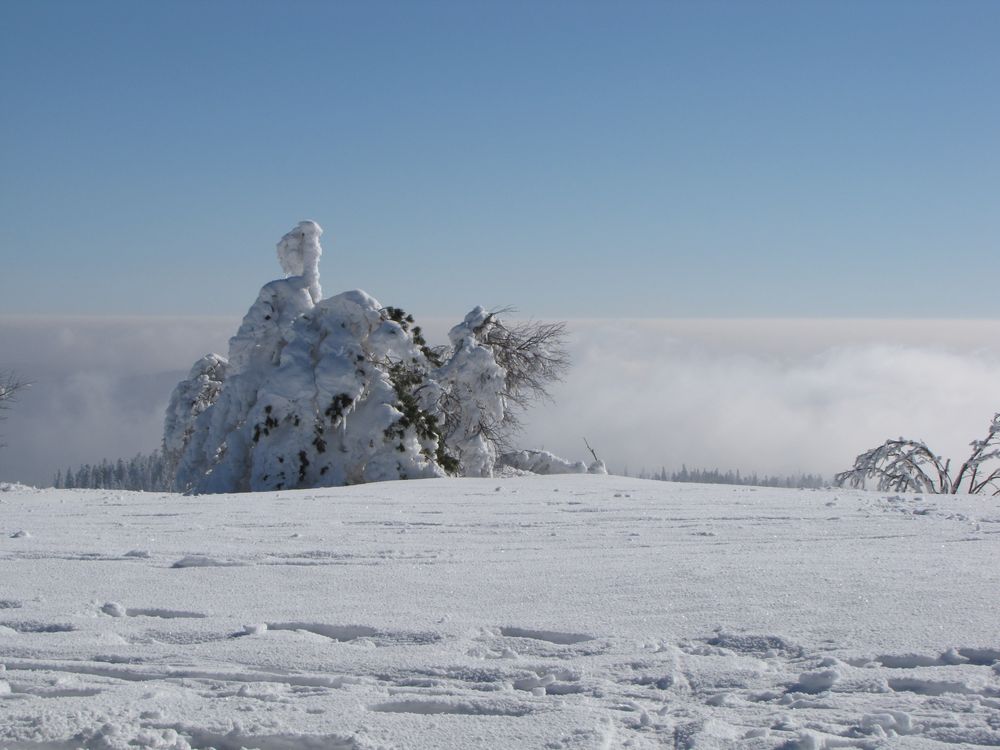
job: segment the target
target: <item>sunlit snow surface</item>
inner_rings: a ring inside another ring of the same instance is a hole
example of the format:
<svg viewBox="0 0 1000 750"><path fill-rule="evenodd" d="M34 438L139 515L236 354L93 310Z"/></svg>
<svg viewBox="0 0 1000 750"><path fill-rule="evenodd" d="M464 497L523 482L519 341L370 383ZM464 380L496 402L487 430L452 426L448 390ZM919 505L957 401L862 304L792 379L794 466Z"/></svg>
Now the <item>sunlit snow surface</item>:
<svg viewBox="0 0 1000 750"><path fill-rule="evenodd" d="M804 491L668 484L611 477L566 475L531 479L410 481L311 491L192 497L114 492L13 490L0 493L0 684L0 748L262 748L794 748L855 747L946 748L1000 745L1000 502L995 498L889 496L849 491Z"/></svg>

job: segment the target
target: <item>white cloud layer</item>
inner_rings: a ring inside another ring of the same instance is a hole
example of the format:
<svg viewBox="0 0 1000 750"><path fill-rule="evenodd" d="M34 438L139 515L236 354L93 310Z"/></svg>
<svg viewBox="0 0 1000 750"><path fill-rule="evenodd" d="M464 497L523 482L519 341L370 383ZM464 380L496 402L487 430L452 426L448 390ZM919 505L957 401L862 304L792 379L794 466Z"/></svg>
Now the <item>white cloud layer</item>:
<svg viewBox="0 0 1000 750"><path fill-rule="evenodd" d="M542 405L530 414L521 442L526 447L543 447L572 459L587 458L582 439L585 435L612 471L688 467L735 469L763 473L820 472L827 476L848 466L857 452L898 434L923 438L945 455L962 456L969 441L983 434L991 414L1000 409L1000 321L601 320L571 322L573 369L553 393L555 403ZM0 479L47 484L58 468L150 451L158 445L165 405L172 388L198 357L210 351L223 352L239 321L229 318L87 318L0 317L0 368L11 367L36 385L20 399L0 428L7 447L0 451ZM432 342L442 340L450 321L422 321Z"/></svg>
<svg viewBox="0 0 1000 750"><path fill-rule="evenodd" d="M961 455L970 440L983 435L994 412L1000 410L1000 321L910 321L694 320L690 321L606 321L574 325L574 370L554 394L558 403L544 407L531 421L529 432L537 442L558 453L579 454L586 436L614 471L688 467L735 469L765 473L820 472L827 476L850 465L859 451L900 434L926 439L944 455Z"/></svg>

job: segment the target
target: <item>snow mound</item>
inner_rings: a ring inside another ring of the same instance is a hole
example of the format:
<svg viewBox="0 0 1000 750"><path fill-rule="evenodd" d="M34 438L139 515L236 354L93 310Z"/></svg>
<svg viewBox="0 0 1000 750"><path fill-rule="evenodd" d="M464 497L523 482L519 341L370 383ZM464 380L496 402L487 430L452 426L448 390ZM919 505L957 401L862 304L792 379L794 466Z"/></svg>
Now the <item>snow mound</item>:
<svg viewBox="0 0 1000 750"><path fill-rule="evenodd" d="M18 483L0 482L0 492L17 492L21 493L26 492L36 492L41 491L36 488Z"/></svg>
<svg viewBox="0 0 1000 750"><path fill-rule="evenodd" d="M543 475L564 474L608 474L603 462L598 460L588 465L582 461L573 462L555 455L551 452L539 450L524 450L502 454L500 462L503 466L520 471Z"/></svg>

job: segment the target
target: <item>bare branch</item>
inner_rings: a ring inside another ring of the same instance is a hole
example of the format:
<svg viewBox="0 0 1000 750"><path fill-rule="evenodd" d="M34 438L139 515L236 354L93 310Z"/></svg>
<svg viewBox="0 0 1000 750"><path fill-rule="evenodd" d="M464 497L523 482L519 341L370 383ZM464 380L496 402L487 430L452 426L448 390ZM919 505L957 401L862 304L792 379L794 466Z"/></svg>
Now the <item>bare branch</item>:
<svg viewBox="0 0 1000 750"><path fill-rule="evenodd" d="M546 323L532 321L508 326L498 318L499 311L493 311L487 319L491 325L482 342L492 347L497 362L506 372L506 395L510 401L523 408L537 400L550 398L548 389L551 383L559 381L571 363L565 347L566 327L564 322Z"/></svg>
<svg viewBox="0 0 1000 750"><path fill-rule="evenodd" d="M486 444L488 452L495 457L513 451L512 437L519 431L523 412L537 401L551 398L548 389L552 383L560 380L571 363L565 346L566 328L564 323L544 323L533 321L508 325L499 316L512 311L509 307L488 312L477 307L456 330L462 336L472 335L475 345L492 357L491 365L482 370L483 364L474 364L460 376L461 384L452 382L440 404L444 417L444 434L449 445L456 445L456 453L462 453L461 444ZM459 347L440 354L439 359L446 362L442 369L446 381L456 372L462 373L465 365L455 368L456 356L463 363L466 349ZM480 372L478 377L489 379L489 386L482 388L486 380L469 379L468 372Z"/></svg>
<svg viewBox="0 0 1000 750"><path fill-rule="evenodd" d="M833 479L838 486L848 484L856 488L864 488L867 479L875 479L880 491L940 493L951 492L951 483L947 465L922 442L900 438L896 440L889 440L877 447L860 454L850 470L837 474Z"/></svg>
<svg viewBox="0 0 1000 750"><path fill-rule="evenodd" d="M4 414L16 401L18 393L30 387L30 383L19 379L13 372L9 371L0 373L0 421L6 418ZM1 442L0 447L5 446Z"/></svg>

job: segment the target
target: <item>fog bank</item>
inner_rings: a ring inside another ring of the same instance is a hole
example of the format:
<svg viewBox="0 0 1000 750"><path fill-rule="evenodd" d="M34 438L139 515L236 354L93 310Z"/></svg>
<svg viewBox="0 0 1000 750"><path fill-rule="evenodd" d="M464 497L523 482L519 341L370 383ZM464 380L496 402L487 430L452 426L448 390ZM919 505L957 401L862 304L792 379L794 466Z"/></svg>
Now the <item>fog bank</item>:
<svg viewBox="0 0 1000 750"><path fill-rule="evenodd" d="M570 320L573 368L552 391L554 402L540 405L529 415L520 442L525 447L543 447L573 459L586 458L585 436L613 471L689 467L715 467L762 473L814 472L829 475L848 466L856 453L891 436L920 437L944 455L962 457L969 441L982 435L992 414L1000 409L1000 321L702 320ZM0 319L0 365L35 383L10 411L0 430L7 447L0 451L0 479L46 485L59 468L151 451L158 446L164 409L171 390L197 357L212 351L223 353L239 321L235 318L72 318L7 316ZM440 342L452 321L421 320L432 343Z"/></svg>

